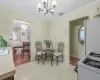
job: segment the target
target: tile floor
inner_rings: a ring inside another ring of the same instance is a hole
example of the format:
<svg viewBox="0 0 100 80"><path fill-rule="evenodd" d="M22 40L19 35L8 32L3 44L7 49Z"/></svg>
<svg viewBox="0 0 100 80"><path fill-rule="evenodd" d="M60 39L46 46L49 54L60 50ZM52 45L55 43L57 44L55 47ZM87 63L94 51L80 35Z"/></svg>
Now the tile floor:
<svg viewBox="0 0 100 80"><path fill-rule="evenodd" d="M75 71L74 73L74 69L75 67L69 64L63 63L62 63L57 66L55 65L57 64L53 64L53 66L50 65L50 63L47 63L43 65L42 64L38 64L38 63L34 61L35 62L30 62L26 64L21 65L16 67L16 71L15 80L77 80L77 75Z"/></svg>

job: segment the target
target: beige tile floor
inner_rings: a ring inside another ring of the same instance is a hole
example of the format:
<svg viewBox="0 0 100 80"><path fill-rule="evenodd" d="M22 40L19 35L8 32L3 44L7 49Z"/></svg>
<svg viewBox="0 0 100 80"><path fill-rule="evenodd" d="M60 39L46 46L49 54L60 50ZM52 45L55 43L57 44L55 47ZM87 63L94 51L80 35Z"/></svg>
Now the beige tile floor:
<svg viewBox="0 0 100 80"><path fill-rule="evenodd" d="M50 63L47 63L43 65L41 64L37 64L37 62L32 62L16 67L16 71L15 80L77 80L77 75L74 71L74 69L75 67L71 65L64 63L62 63L57 66L55 64L52 66L51 67Z"/></svg>

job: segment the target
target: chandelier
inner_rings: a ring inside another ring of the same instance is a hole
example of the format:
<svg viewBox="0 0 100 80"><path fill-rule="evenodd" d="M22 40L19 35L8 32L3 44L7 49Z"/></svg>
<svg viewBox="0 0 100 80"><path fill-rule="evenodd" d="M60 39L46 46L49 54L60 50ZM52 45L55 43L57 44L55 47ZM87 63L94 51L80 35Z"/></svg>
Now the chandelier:
<svg viewBox="0 0 100 80"><path fill-rule="evenodd" d="M45 16L47 14L50 13L53 15L55 13L56 1L54 1L56 0L52 1L52 7L50 9L48 6L48 0L42 0L42 4L38 4L37 7L40 13L42 11ZM42 6L43 4L43 8Z"/></svg>

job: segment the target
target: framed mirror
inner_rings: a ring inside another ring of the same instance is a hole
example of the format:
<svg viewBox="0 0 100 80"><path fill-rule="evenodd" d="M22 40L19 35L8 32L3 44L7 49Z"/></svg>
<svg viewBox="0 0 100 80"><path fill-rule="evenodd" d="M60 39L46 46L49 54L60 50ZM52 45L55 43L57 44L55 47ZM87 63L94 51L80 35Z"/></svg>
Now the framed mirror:
<svg viewBox="0 0 100 80"><path fill-rule="evenodd" d="M78 39L80 44L83 45L84 45L84 42L85 38L84 40L85 36L85 32L84 25L83 25L79 28L78 35Z"/></svg>

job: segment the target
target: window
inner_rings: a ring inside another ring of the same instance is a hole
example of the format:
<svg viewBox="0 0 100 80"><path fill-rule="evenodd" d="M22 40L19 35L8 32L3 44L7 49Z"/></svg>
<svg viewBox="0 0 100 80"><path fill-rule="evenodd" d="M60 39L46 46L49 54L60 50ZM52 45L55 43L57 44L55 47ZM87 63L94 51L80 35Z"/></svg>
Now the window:
<svg viewBox="0 0 100 80"><path fill-rule="evenodd" d="M79 29L79 34L78 32L79 36L79 40L80 44L84 45L85 36L83 35L85 34L84 31L84 26L82 25Z"/></svg>

